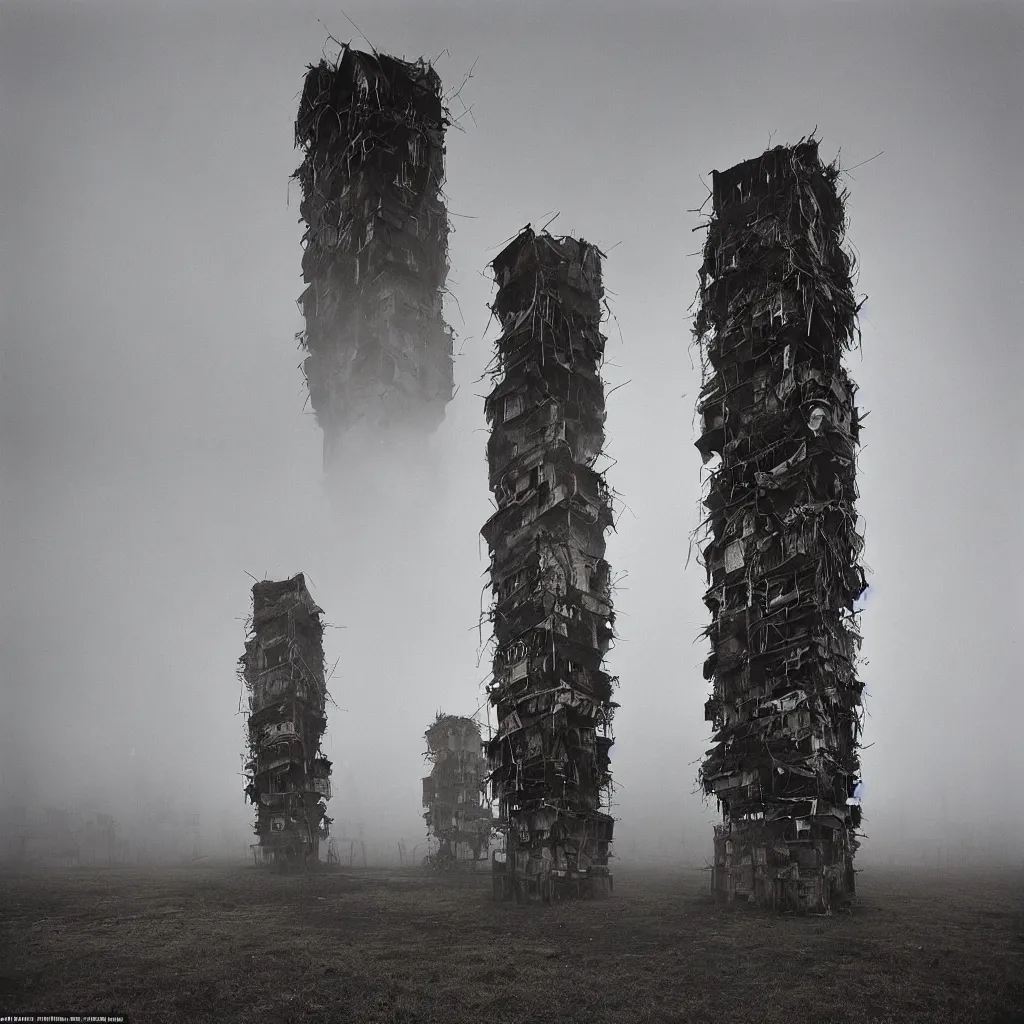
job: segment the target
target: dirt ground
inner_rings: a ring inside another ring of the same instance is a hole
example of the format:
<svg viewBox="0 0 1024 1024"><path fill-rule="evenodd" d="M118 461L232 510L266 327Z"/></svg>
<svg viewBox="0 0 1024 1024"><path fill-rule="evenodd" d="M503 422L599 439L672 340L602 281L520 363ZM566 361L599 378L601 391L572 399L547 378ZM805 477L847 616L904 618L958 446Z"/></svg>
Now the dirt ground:
<svg viewBox="0 0 1024 1024"><path fill-rule="evenodd" d="M699 871L656 872L618 866L611 900L525 906L492 903L487 873L459 878L405 870L355 870L284 877L241 863L152 870L94 869L0 875L0 1013L126 1013L133 1022L475 1022L704 1022L802 1024L845 1022L1008 1024L1024 1020L1024 872L861 871L857 906L851 914L803 919L714 903L707 894L708 875Z"/></svg>

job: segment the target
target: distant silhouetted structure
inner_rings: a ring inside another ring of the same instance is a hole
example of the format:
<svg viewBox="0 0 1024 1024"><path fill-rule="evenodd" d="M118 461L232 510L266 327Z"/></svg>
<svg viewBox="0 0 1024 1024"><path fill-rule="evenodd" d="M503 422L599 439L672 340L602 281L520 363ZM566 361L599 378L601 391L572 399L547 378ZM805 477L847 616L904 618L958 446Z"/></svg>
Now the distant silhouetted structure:
<svg viewBox="0 0 1024 1024"><path fill-rule="evenodd" d="M823 910L854 893L855 830L860 821L858 744L862 685L854 670L859 643L854 602L867 586L858 559L864 543L857 530L856 447L860 430L853 382L842 365L844 352L858 341L850 256L843 250L845 194L837 194L838 167L822 165L815 140L773 150L713 176L713 207L700 275L700 307L695 327L704 362L704 384L698 405L704 428L697 445L706 462L718 456L705 500L712 539L703 552L710 587L704 599L714 619L707 632L714 646L703 673L714 682L705 717L715 726L714 744L701 768L702 787L720 801L724 823L715 829L713 889L722 899L743 896L776 909Z"/></svg>
<svg viewBox="0 0 1024 1024"><path fill-rule="evenodd" d="M252 587L253 613L244 654L240 660L240 673L249 692L248 751L246 796L257 806L255 832L259 840L254 852L263 859L281 866L318 861L319 840L328 836L330 823L324 801L330 799L331 762L321 754L320 745L326 725L326 686L320 609L309 594L302 573L288 580L258 582Z"/></svg>
<svg viewBox="0 0 1024 1024"><path fill-rule="evenodd" d="M330 469L346 431L361 429L368 439L381 439L395 431L417 435L429 433L442 421L453 388L452 335L442 317L442 298L447 272L448 217L441 192L444 176L444 136L447 123L438 75L427 62L408 63L385 55L363 53L345 46L334 64L324 60L308 69L295 125L295 142L306 154L295 175L302 189L301 216L306 225L302 266L306 288L298 300L307 324L298 339L308 352L304 365L312 407L324 433L324 464Z"/></svg>
<svg viewBox="0 0 1024 1024"><path fill-rule="evenodd" d="M602 668L613 633L610 570L605 557L605 533L612 525L611 496L602 474L593 469L604 443L605 402L600 370L605 340L600 330L601 254L594 246L572 238L555 238L526 228L492 263L499 288L493 308L502 328L493 376L496 383L484 406L491 429L488 452L490 484L498 509L481 531L490 548L495 650L490 700L497 710L498 729L488 748L493 788L505 837L504 861L495 856L494 896L606 894L611 887L607 866L614 819L601 807L609 786L613 679Z"/></svg>
<svg viewBox="0 0 1024 1024"><path fill-rule="evenodd" d="M423 779L423 803L428 831L437 841L438 849L433 858L436 867L445 868L470 864L474 869L479 860L487 858L493 819L490 808L483 803L487 769L483 751L479 724L474 719L438 713L434 722L425 734L428 758L433 764L431 774Z"/></svg>

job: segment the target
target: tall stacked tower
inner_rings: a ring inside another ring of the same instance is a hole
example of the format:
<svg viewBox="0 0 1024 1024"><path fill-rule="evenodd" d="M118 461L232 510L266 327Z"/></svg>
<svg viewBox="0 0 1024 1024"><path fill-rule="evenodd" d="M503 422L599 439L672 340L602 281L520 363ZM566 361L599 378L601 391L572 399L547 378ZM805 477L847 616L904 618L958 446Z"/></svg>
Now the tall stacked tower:
<svg viewBox="0 0 1024 1024"><path fill-rule="evenodd" d="M249 692L248 751L246 796L258 807L254 829L263 858L281 865L318 860L319 841L330 833L325 801L330 799L331 762L321 754L320 744L326 725L325 701L327 696L322 639L321 610L312 599L301 573L284 582L264 581L252 586L253 612L244 653L240 660L240 673Z"/></svg>
<svg viewBox="0 0 1024 1024"><path fill-rule="evenodd" d="M484 406L491 431L488 447L489 481L498 509L481 531L489 546L496 650L489 696L497 711L498 731L487 747L493 789L505 835L505 861L495 860L495 897L600 894L609 891L608 859L614 819L601 806L609 790L613 678L602 667L613 633L610 570L605 557L605 533L612 525L611 499L604 477L593 468L604 442L604 390L599 371L606 340L600 331L601 253L593 246L570 237L556 238L526 228L492 263L499 288L493 308L503 331L497 343L493 389Z"/></svg>
<svg viewBox="0 0 1024 1024"><path fill-rule="evenodd" d="M304 365L312 406L324 433L324 467L332 465L345 431L360 427L376 438L396 430L419 435L436 429L453 394L452 335L442 317L442 298L447 272L448 215L443 201L445 116L439 76L427 62L410 63L383 55L362 53L345 46L336 62L309 66L295 125L296 146L304 149L305 159L294 175L302 187L301 216L306 225L302 266L306 287L299 300L306 324L298 339L308 352Z"/></svg>
<svg viewBox="0 0 1024 1024"><path fill-rule="evenodd" d="M428 830L438 842L437 864L443 867L471 863L474 868L480 859L487 856L492 823L491 810L482 803L487 773L479 725L473 719L438 713L437 718L425 734L428 758L433 764L431 774L423 779L423 803Z"/></svg>
<svg viewBox="0 0 1024 1024"><path fill-rule="evenodd" d="M862 683L856 679L855 662L860 640L853 603L867 586L858 559L864 543L857 531L855 462L859 431L854 384L842 364L844 353L858 340L851 257L844 251L845 195L837 194L838 167L821 164L815 140L778 148L713 176L713 210L700 273L700 307L695 326L704 364L704 384L698 405L704 428L697 445L706 463L718 455L705 500L712 540L703 553L710 587L704 598L714 620L707 631L713 648L703 671L714 687L705 712L716 731L701 772L704 790L718 798L724 823L715 829L713 888L722 899L743 896L769 907L819 911L854 894L855 829L860 823L858 745Z"/></svg>

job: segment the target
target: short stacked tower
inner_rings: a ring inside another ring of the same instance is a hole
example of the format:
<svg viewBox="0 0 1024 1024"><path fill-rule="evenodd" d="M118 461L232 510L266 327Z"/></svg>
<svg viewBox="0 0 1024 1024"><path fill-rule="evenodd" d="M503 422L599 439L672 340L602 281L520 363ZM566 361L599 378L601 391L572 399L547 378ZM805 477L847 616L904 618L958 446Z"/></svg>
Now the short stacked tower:
<svg viewBox="0 0 1024 1024"><path fill-rule="evenodd" d="M492 825L491 809L483 803L487 772L479 725L474 719L438 713L434 722L426 732L427 756L433 765L431 774L423 779L423 803L428 831L439 845L434 857L435 866L445 869L469 864L474 870L478 862L487 858Z"/></svg>
<svg viewBox="0 0 1024 1024"><path fill-rule="evenodd" d="M249 692L248 751L246 796L256 805L257 855L280 866L300 865L318 861L319 840L329 835L330 819L326 815L326 800L330 799L331 762L322 755L320 747L326 724L326 686L320 609L309 594L302 573L288 580L258 582L252 588L253 612L244 654L240 660L240 673Z"/></svg>

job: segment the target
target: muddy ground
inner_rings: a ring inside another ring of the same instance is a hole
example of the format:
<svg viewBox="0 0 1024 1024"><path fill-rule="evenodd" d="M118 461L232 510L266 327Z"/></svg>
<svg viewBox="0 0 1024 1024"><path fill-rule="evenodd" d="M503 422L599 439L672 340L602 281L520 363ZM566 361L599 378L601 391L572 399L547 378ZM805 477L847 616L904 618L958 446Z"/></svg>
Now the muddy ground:
<svg viewBox="0 0 1024 1024"><path fill-rule="evenodd" d="M115 868L0 873L0 1012L127 1013L131 1021L220 1022L546 1022L686 1022L784 1024L947 1022L1002 1024L1024 1021L1024 872L862 870L857 904L853 913L803 919L714 903L707 894L708 875L699 871L654 872L618 866L611 900L527 906L491 902L488 874L451 878L411 870L355 870L284 877L240 863L151 870Z"/></svg>

